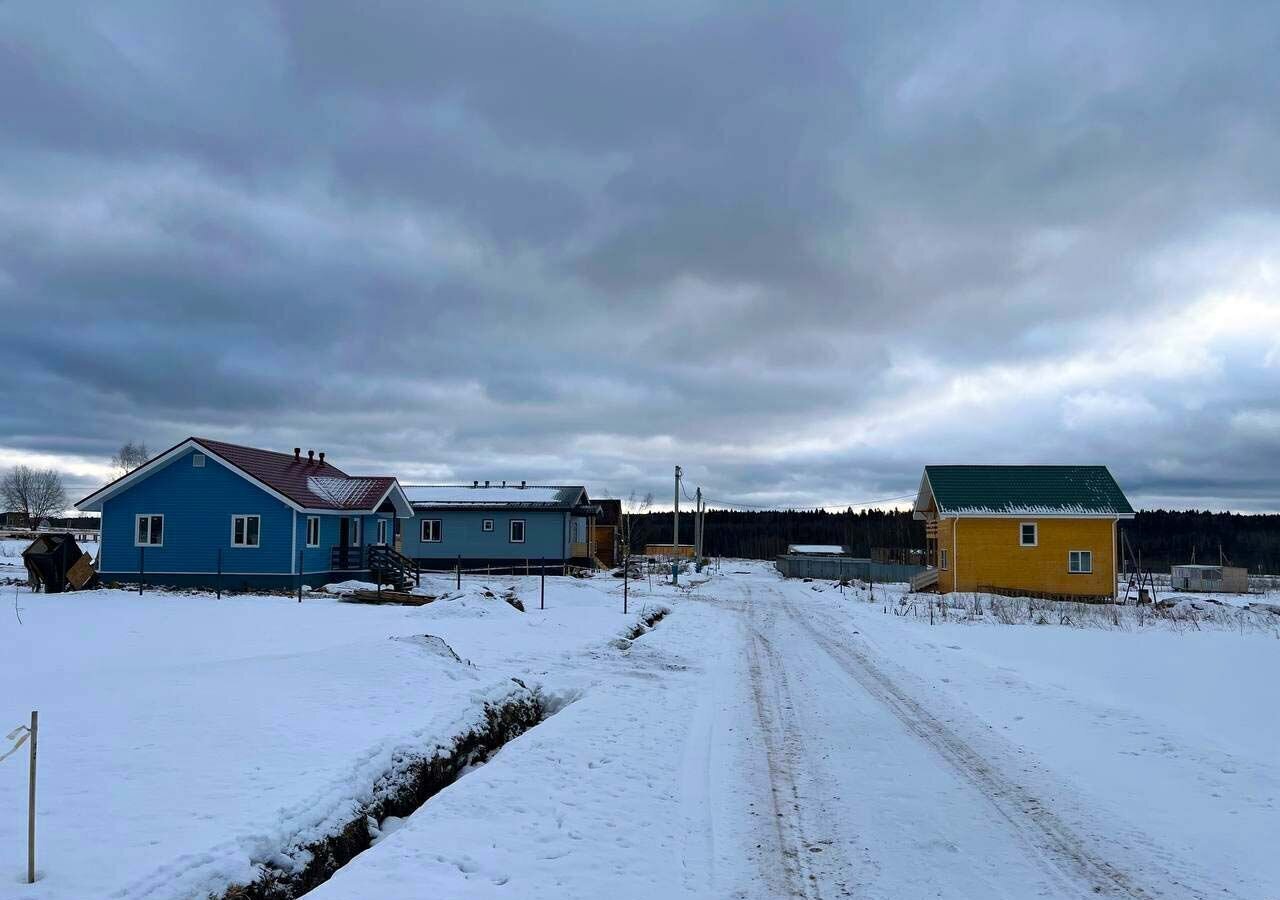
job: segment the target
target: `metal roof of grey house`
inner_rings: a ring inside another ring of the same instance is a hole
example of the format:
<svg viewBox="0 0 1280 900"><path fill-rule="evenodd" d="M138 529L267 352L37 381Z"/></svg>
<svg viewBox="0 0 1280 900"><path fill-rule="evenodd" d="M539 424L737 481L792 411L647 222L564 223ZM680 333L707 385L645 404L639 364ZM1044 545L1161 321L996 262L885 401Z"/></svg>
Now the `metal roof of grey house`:
<svg viewBox="0 0 1280 900"><path fill-rule="evenodd" d="M586 501L585 487L578 485L492 485L405 485L404 490L414 508L509 508L532 509L572 509Z"/></svg>
<svg viewBox="0 0 1280 900"><path fill-rule="evenodd" d="M1135 512L1106 466L1094 465L931 465L925 467L915 508L920 515L934 503L940 516L971 516L1122 517L1132 517Z"/></svg>

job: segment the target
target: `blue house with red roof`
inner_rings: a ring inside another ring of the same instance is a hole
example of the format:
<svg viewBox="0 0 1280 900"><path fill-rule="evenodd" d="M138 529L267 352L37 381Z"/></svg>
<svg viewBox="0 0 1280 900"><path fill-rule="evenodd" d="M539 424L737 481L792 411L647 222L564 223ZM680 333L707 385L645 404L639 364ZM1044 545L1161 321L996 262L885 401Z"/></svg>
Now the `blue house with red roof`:
<svg viewBox="0 0 1280 900"><path fill-rule="evenodd" d="M97 568L103 581L137 581L174 586L221 587L228 590L294 588L300 583L313 586L353 578L367 581L376 570L385 582L406 583L414 565L393 550L402 520L413 518L414 510L394 476L351 476L312 451L281 453L192 436L76 503L77 510L101 513L101 539Z"/></svg>

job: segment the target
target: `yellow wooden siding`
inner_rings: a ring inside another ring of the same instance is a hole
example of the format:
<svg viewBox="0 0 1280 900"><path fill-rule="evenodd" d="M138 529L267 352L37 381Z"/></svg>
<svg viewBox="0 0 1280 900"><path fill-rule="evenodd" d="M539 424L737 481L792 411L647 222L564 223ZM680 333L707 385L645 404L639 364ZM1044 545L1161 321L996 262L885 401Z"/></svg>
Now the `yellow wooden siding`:
<svg viewBox="0 0 1280 900"><path fill-rule="evenodd" d="M987 587L1051 594L1110 597L1114 595L1114 522L1110 519L1028 519L980 518L941 519L938 529L938 548L948 550L948 570L939 572L939 591L972 591ZM1073 550L1092 551L1092 574L1073 574L1068 572L1069 554ZM1023 522L1036 522L1038 535L1037 547L1020 546L1020 527Z"/></svg>

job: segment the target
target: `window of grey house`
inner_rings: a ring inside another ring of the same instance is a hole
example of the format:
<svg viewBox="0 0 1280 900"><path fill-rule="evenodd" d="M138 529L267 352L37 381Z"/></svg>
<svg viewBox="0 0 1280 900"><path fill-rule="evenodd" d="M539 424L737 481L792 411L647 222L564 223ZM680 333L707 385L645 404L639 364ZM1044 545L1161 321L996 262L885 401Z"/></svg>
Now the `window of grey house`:
<svg viewBox="0 0 1280 900"><path fill-rule="evenodd" d="M525 543L525 520L516 519L510 521L510 542L515 543Z"/></svg>

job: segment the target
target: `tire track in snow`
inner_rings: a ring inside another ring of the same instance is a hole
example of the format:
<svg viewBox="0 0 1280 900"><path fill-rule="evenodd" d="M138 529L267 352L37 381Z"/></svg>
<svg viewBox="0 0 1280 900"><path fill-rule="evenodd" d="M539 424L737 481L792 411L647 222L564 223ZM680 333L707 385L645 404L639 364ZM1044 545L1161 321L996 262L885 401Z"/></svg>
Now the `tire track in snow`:
<svg viewBox="0 0 1280 900"><path fill-rule="evenodd" d="M1076 883L1084 882L1083 894L1107 894L1139 900L1148 900L1169 895L1166 889L1149 889L1137 883L1131 874L1104 858L1031 791L1007 777L949 727L921 705L877 665L855 642L844 643L831 635L849 632L829 619L822 623L826 629L816 626L811 615L799 610L783 590L770 589L789 618L807 633L818 646L865 691L885 706L908 731L936 751L959 775L974 786L1017 831L1030 836L1046 858ZM1193 898L1235 897L1228 889L1217 886L1201 891L1173 877L1168 877L1169 887Z"/></svg>
<svg viewBox="0 0 1280 900"><path fill-rule="evenodd" d="M767 757L773 818L782 866L790 896L822 900L824 886L829 884L839 896L851 896L841 877L849 871L834 841L823 841L822 870L836 869L836 876L827 871L819 872L813 852L816 845L809 839L806 819L816 816L829 825L838 820L823 809L813 809L817 801L803 799L798 781L798 772L805 771L812 777L817 768L806 755L801 729L795 723L793 698L784 661L755 617L762 611L748 585L745 589L748 601L747 648L751 689Z"/></svg>

